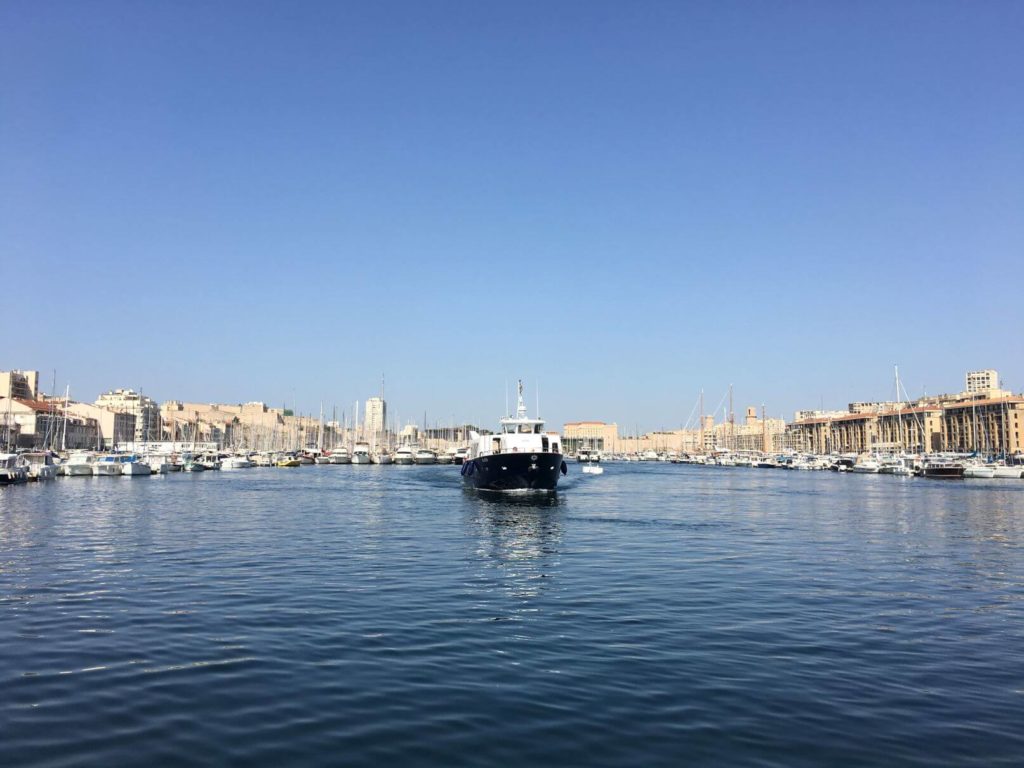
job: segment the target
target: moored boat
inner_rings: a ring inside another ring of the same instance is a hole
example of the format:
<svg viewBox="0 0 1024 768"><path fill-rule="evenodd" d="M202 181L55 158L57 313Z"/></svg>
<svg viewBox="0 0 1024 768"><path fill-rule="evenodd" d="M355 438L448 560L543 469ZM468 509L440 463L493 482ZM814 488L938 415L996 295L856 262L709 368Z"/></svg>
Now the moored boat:
<svg viewBox="0 0 1024 768"><path fill-rule="evenodd" d="M28 467L29 481L43 481L55 479L58 472L58 467L50 453L46 451L35 451L22 454L22 459Z"/></svg>
<svg viewBox="0 0 1024 768"><path fill-rule="evenodd" d="M396 450L393 459L393 463L397 465L411 465L415 463L415 455L413 449L407 445L403 445Z"/></svg>
<svg viewBox="0 0 1024 768"><path fill-rule="evenodd" d="M368 465L372 463L372 459L370 453L370 447L368 443L359 442L355 444L351 456L351 463L359 465Z"/></svg>
<svg viewBox="0 0 1024 768"><path fill-rule="evenodd" d="M28 481L28 467L17 454L10 453L0 454L0 485L8 485L24 483Z"/></svg>
<svg viewBox="0 0 1024 768"><path fill-rule="evenodd" d="M432 465L438 463L438 458L436 453L432 450L428 448L419 448L414 455L414 462L418 465Z"/></svg>

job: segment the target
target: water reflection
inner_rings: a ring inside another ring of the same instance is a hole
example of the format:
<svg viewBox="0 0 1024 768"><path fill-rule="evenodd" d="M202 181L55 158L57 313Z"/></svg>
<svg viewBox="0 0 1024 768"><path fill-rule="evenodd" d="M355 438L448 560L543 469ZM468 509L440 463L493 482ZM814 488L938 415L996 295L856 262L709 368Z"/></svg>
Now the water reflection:
<svg viewBox="0 0 1024 768"><path fill-rule="evenodd" d="M502 590L508 595L521 598L537 596L544 590L559 567L559 545L563 536L563 502L556 494L516 496L512 495L482 494L466 491L469 510L466 521L468 539L476 542L474 554L490 573L491 577L498 576Z"/></svg>

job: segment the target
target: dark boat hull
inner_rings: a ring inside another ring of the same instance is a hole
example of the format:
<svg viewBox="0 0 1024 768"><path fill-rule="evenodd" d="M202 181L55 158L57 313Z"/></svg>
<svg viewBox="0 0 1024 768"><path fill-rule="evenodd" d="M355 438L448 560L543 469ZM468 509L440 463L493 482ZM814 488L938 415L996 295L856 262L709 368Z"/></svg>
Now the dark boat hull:
<svg viewBox="0 0 1024 768"><path fill-rule="evenodd" d="M468 460L462 465L461 472L465 484L478 490L498 492L533 491L555 491L559 477L568 471L562 455L554 453L538 453L534 454L520 453L490 455Z"/></svg>

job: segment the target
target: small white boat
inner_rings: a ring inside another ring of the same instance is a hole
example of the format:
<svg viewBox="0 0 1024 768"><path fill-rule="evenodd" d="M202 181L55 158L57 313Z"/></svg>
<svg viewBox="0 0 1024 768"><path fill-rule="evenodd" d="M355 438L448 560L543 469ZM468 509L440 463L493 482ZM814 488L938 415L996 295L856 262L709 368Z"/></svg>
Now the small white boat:
<svg viewBox="0 0 1024 768"><path fill-rule="evenodd" d="M152 470L149 464L143 461L137 455L129 455L122 457L121 468L122 474L128 476L148 476L152 474Z"/></svg>
<svg viewBox="0 0 1024 768"><path fill-rule="evenodd" d="M590 474L599 475L604 473L604 468L598 464L588 462L581 468L581 472L586 474Z"/></svg>
<svg viewBox="0 0 1024 768"><path fill-rule="evenodd" d="M978 464L969 464L964 467L963 478L988 479L992 479L995 475L995 468L990 466Z"/></svg>
<svg viewBox="0 0 1024 768"><path fill-rule="evenodd" d="M1020 479L1024 478L1024 466L1019 466L1012 465L1008 466L1004 465L998 465L994 467L994 477L1002 479Z"/></svg>
<svg viewBox="0 0 1024 768"><path fill-rule="evenodd" d="M412 449L409 446L405 445L397 449L393 457L394 463L398 465L411 465L415 463L415 455Z"/></svg>
<svg viewBox="0 0 1024 768"><path fill-rule="evenodd" d="M326 465L331 463L330 457L323 454L319 454L314 457L314 463L318 465Z"/></svg>
<svg viewBox="0 0 1024 768"><path fill-rule="evenodd" d="M20 484L28 481L28 467L17 454L5 453L7 454L0 454L0 485Z"/></svg>
<svg viewBox="0 0 1024 768"><path fill-rule="evenodd" d="M55 479L58 471L58 467L49 453L44 451L24 453L21 458L27 464L29 480L34 481L43 481Z"/></svg>
<svg viewBox="0 0 1024 768"><path fill-rule="evenodd" d="M247 469L255 466L247 457L235 455L225 457L221 460L220 465L221 470L234 470Z"/></svg>
<svg viewBox="0 0 1024 768"><path fill-rule="evenodd" d="M371 459L374 464L389 465L393 463L393 457L386 451L378 451L371 454Z"/></svg>
<svg viewBox="0 0 1024 768"><path fill-rule="evenodd" d="M96 457L94 453L86 451L87 452L73 452L62 465L63 473L66 476L93 476L93 467Z"/></svg>
<svg viewBox="0 0 1024 768"><path fill-rule="evenodd" d="M427 448L421 448L415 452L414 457L415 464L420 465L432 465L437 463L437 455L434 451Z"/></svg>
<svg viewBox="0 0 1024 768"><path fill-rule="evenodd" d="M339 448L332 450L329 456L329 460L330 464L334 465L351 464L351 457L349 454L347 449L343 448Z"/></svg>
<svg viewBox="0 0 1024 768"><path fill-rule="evenodd" d="M368 465L372 463L372 459L370 453L370 448L368 443L356 443L351 456L351 464Z"/></svg>
<svg viewBox="0 0 1024 768"><path fill-rule="evenodd" d="M880 472L881 468L880 462L871 458L862 458L856 462L852 468L852 472L857 473L869 473L876 474Z"/></svg>
<svg viewBox="0 0 1024 768"><path fill-rule="evenodd" d="M121 454L104 454L97 457L93 463L92 467L94 476L123 476Z"/></svg>

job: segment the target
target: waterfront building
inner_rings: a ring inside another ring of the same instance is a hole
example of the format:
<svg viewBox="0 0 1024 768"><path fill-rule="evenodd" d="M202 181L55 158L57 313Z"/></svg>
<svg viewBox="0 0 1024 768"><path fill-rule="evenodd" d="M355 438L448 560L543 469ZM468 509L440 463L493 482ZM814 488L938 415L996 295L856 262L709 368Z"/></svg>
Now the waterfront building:
<svg viewBox="0 0 1024 768"><path fill-rule="evenodd" d="M19 448L44 448L59 447L59 438L62 421L62 410L55 405L38 400L17 397L0 399L0 408L9 419L10 423L16 426L16 435L12 435L11 446Z"/></svg>
<svg viewBox="0 0 1024 768"><path fill-rule="evenodd" d="M618 428L616 423L608 424L602 421L583 421L565 423L562 428L563 448L567 454L576 454L581 448L605 452L609 452L622 449L616 447L618 440Z"/></svg>
<svg viewBox="0 0 1024 768"><path fill-rule="evenodd" d="M0 397L33 401L39 400L38 383L39 371L25 371L13 370L11 371L0 371Z"/></svg>
<svg viewBox="0 0 1024 768"><path fill-rule="evenodd" d="M160 439L160 410L158 404L149 397L130 389L120 388L101 394L94 403L95 406L114 412L127 413L135 417L135 433L133 438L136 443L141 443Z"/></svg>
<svg viewBox="0 0 1024 768"><path fill-rule="evenodd" d="M94 430L89 437L84 437L73 446L77 448L92 448L98 445L108 449L133 443L136 435L136 416L131 412L115 411L85 403L70 402L67 406L68 413L81 419L93 421Z"/></svg>
<svg viewBox="0 0 1024 768"><path fill-rule="evenodd" d="M371 397L365 401L363 426L364 436L368 439L375 439L384 433L387 422L387 410L386 401L380 397Z"/></svg>
<svg viewBox="0 0 1024 768"><path fill-rule="evenodd" d="M967 372L965 377L966 387L965 391L968 393L979 393L999 389L999 379L997 371L993 369L984 369L986 370L971 371Z"/></svg>
<svg viewBox="0 0 1024 768"><path fill-rule="evenodd" d="M996 398L960 397L954 400L944 396L933 401L919 401L895 410L882 413L862 413L808 418L794 422L787 430L790 441L797 450L815 453L889 451L932 452L945 451L966 453L976 451L989 455L1019 453L1024 447L1021 437L1021 428L1024 423L1024 397L1016 394Z"/></svg>

